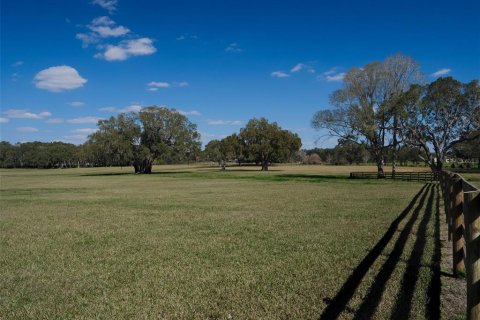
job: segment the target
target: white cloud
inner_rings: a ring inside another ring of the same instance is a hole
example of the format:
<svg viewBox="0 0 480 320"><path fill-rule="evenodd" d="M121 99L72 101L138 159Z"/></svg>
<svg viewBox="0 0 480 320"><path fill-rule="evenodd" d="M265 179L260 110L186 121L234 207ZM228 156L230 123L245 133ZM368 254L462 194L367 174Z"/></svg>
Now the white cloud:
<svg viewBox="0 0 480 320"><path fill-rule="evenodd" d="M337 73L338 69L339 68L336 67L332 68L329 70L323 73L324 77L325 76L331 75Z"/></svg>
<svg viewBox="0 0 480 320"><path fill-rule="evenodd" d="M113 14L117 9L118 0L93 0L92 3L96 5L98 5L109 12L111 14Z"/></svg>
<svg viewBox="0 0 480 320"><path fill-rule="evenodd" d="M150 87L163 88L167 88L171 86L172 85L168 82L151 82L147 84Z"/></svg>
<svg viewBox="0 0 480 320"><path fill-rule="evenodd" d="M108 17L102 16L103 17L98 17L93 20L88 26L88 28L103 38L112 37L117 37L122 36L130 32L130 30L123 26L116 26L116 23Z"/></svg>
<svg viewBox="0 0 480 320"><path fill-rule="evenodd" d="M51 113L47 111L38 113L34 113L21 109L10 109L2 113L8 118L29 119L42 119L48 117L52 115Z"/></svg>
<svg viewBox="0 0 480 320"><path fill-rule="evenodd" d="M99 129L93 128L81 128L79 129L75 129L71 131L72 133L81 134L91 134L97 131Z"/></svg>
<svg viewBox="0 0 480 320"><path fill-rule="evenodd" d="M80 101L74 101L67 104L73 107L81 107L85 105L85 103Z"/></svg>
<svg viewBox="0 0 480 320"><path fill-rule="evenodd" d="M193 116L199 116L202 114L199 111L193 110L190 111L178 110L179 113L186 116L192 115Z"/></svg>
<svg viewBox="0 0 480 320"><path fill-rule="evenodd" d="M124 108L118 110L116 111L120 113L135 112L139 112L142 108L142 106L138 105L131 105Z"/></svg>
<svg viewBox="0 0 480 320"><path fill-rule="evenodd" d="M243 50L243 49L239 47L238 43L232 43L227 47L226 46L225 51L228 52L242 52Z"/></svg>
<svg viewBox="0 0 480 320"><path fill-rule="evenodd" d="M91 44L95 44L101 42L103 38L116 37L120 37L126 35L131 31L129 29L123 26L117 26L113 20L106 16L101 16L92 20L90 24L87 25L87 28L91 31L87 33L77 33L76 38L82 41L82 47L86 48Z"/></svg>
<svg viewBox="0 0 480 320"><path fill-rule="evenodd" d="M135 104L131 104L133 105L127 106L128 107L118 109L114 107L107 107L101 108L98 110L102 112L106 112L113 113L111 112L123 113L134 112L138 112L143 108L141 105Z"/></svg>
<svg viewBox="0 0 480 320"><path fill-rule="evenodd" d="M325 76L325 80L328 82L339 82L343 80L346 74L347 73L341 72L343 73L334 74L330 74Z"/></svg>
<svg viewBox="0 0 480 320"><path fill-rule="evenodd" d="M437 72L432 73L433 78L434 77L438 77L446 75L450 73L451 71L452 70L448 68L444 68L442 69L435 71Z"/></svg>
<svg viewBox="0 0 480 320"><path fill-rule="evenodd" d="M297 63L295 66L294 65L290 71L292 73L296 73L301 71L304 70L310 73L315 73L315 69L309 65L302 63Z"/></svg>
<svg viewBox="0 0 480 320"><path fill-rule="evenodd" d="M273 77L280 78L285 78L291 76L283 71L275 71L271 73L272 78Z"/></svg>
<svg viewBox="0 0 480 320"><path fill-rule="evenodd" d="M117 45L107 45L105 51L101 53L96 54L94 57L104 59L108 61L123 61L133 56L137 56L150 55L156 52L156 49L153 45L153 40L149 38L138 38L140 39L127 40L123 40Z"/></svg>
<svg viewBox="0 0 480 320"><path fill-rule="evenodd" d="M40 131L36 128L32 127L18 127L17 126L16 131L24 133L32 133Z"/></svg>
<svg viewBox="0 0 480 320"><path fill-rule="evenodd" d="M60 124L64 122L64 120L60 118L51 118L46 121L45 122L45 123L50 124Z"/></svg>
<svg viewBox="0 0 480 320"><path fill-rule="evenodd" d="M78 117L80 118L76 118L67 120L68 123L75 124L95 123L97 123L100 118L94 117Z"/></svg>
<svg viewBox="0 0 480 320"><path fill-rule="evenodd" d="M173 85L175 86L182 87L189 86L189 83L185 81L181 81L183 82L174 82Z"/></svg>
<svg viewBox="0 0 480 320"><path fill-rule="evenodd" d="M0 123L6 123L10 121L8 118L0 117Z"/></svg>
<svg viewBox="0 0 480 320"><path fill-rule="evenodd" d="M148 87L147 90L150 91L157 91L161 88L180 87L185 87L189 85L189 83L185 81L177 82L157 82L153 81L147 84Z"/></svg>
<svg viewBox="0 0 480 320"><path fill-rule="evenodd" d="M60 92L66 90L70 90L82 87L87 81L87 80L81 77L77 71L77 70L69 66L64 65L62 66L56 66L45 69L36 74L34 81L37 88L47 90L53 92Z"/></svg>
<svg viewBox="0 0 480 320"><path fill-rule="evenodd" d="M18 67L24 64L24 62L22 61L17 61L11 65L13 66L11 67Z"/></svg>
<svg viewBox="0 0 480 320"><path fill-rule="evenodd" d="M239 120L207 120L207 124L212 125L242 125L243 122Z"/></svg>
<svg viewBox="0 0 480 320"><path fill-rule="evenodd" d="M62 141L67 143L78 144L76 145L84 143L88 138L88 135L84 134L76 134L72 135L68 135L63 137Z"/></svg>

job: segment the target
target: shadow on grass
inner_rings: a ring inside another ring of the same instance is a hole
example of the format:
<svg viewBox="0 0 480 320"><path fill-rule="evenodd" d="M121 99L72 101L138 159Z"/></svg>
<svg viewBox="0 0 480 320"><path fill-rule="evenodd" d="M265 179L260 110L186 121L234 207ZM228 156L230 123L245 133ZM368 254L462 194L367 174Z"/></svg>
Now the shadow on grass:
<svg viewBox="0 0 480 320"><path fill-rule="evenodd" d="M268 172L262 172L258 170L240 170L214 171L208 170L210 171L155 171L150 174L140 175L143 176L150 176L148 175L156 176L161 175L180 178L225 179L238 179L245 180L268 181L284 182L291 181L316 182L323 182L335 180L347 180L350 182L354 182L345 175L320 175L298 174L276 174L272 169L272 175ZM79 175L85 177L101 177L135 175L133 171L126 172L110 172L86 173ZM246 173L246 175L239 175L235 173ZM252 175L249 173L257 173L259 174Z"/></svg>
<svg viewBox="0 0 480 320"><path fill-rule="evenodd" d="M89 173L81 174L80 176L88 177L103 176L111 176L136 175L133 170L132 171L126 172L114 172L94 173ZM180 174L193 173L190 171L156 171L158 172L153 172L149 174L141 174L145 176L152 175L159 175L176 174Z"/></svg>
<svg viewBox="0 0 480 320"><path fill-rule="evenodd" d="M429 295L427 309L427 319L437 319L439 315L440 269L439 270L440 252L439 223L438 212L438 189L437 193L437 204L434 212L433 203L435 192L438 188L435 184L424 185L407 206L393 222L383 236L354 270L333 299L323 299L328 305L319 319L337 319L343 311L353 314L354 319L371 319L375 313L380 302L388 281L400 260L405 247L417 219L421 217L416 234L416 239L407 262L407 267L402 279L399 294L390 316L391 320L399 318L405 319L409 318L409 314L415 289L419 274L427 239L427 227L433 215L435 216L435 247L432 259L432 275L427 294ZM393 249L375 277L363 300L357 310L353 310L347 305L366 274L390 242L397 231L400 223L412 212L395 242ZM428 195L428 200L425 204Z"/></svg>

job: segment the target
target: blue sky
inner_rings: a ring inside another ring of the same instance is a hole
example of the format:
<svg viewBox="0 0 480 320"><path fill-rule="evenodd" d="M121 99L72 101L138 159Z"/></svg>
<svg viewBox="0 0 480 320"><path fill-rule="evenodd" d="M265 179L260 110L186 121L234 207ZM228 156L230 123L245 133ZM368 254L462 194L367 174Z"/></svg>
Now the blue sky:
<svg viewBox="0 0 480 320"><path fill-rule="evenodd" d="M206 1L88 0L63 1L59 0L1 0L1 139L12 142L37 141L63 141L77 144L85 141L87 135L96 129L96 120L150 105L163 105L183 111L198 127L204 142L236 132L251 118L263 116L300 135L305 148L313 147L321 134L310 129L310 120L315 111L329 107L328 98L330 93L342 86L342 74L352 67L383 59L392 54L402 53L415 58L430 81L441 75L450 75L464 82L480 78L480 52L479 1L257 1L210 0ZM333 146L335 140L320 139L315 146Z"/></svg>

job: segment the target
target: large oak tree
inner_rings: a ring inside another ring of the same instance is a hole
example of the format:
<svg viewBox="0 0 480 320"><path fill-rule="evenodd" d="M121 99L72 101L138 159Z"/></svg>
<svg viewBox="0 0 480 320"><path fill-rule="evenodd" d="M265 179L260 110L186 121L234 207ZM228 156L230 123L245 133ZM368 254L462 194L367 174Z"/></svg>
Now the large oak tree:
<svg viewBox="0 0 480 320"><path fill-rule="evenodd" d="M153 106L144 108L140 112L119 115L106 120L100 120L98 124L99 130L90 136L88 142L103 152L104 157L115 164L127 162L134 166L135 173L151 173L154 160L163 160L169 162L176 162L187 159L200 151L200 136L196 129L196 125L190 122L186 117L175 110L162 107Z"/></svg>

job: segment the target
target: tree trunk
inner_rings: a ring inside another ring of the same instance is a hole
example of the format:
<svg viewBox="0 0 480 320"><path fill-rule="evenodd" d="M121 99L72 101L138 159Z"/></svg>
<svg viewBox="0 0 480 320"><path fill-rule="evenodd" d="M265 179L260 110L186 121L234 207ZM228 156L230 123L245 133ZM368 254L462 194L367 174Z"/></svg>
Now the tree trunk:
<svg viewBox="0 0 480 320"><path fill-rule="evenodd" d="M377 160L377 177L380 178L385 178L384 171L383 167L384 167L383 157L379 156Z"/></svg>
<svg viewBox="0 0 480 320"><path fill-rule="evenodd" d="M146 159L142 160L138 160L134 162L133 167L134 165L135 174L150 174L152 171L153 161L149 159Z"/></svg>
<svg viewBox="0 0 480 320"><path fill-rule="evenodd" d="M268 171L268 160L263 160L262 163L262 167L261 171Z"/></svg>
<svg viewBox="0 0 480 320"><path fill-rule="evenodd" d="M224 171L226 170L226 162L223 160L221 160L220 163L221 170Z"/></svg>
<svg viewBox="0 0 480 320"><path fill-rule="evenodd" d="M397 113L398 112L394 111L393 130L393 143L392 166L392 178L395 179L396 170L397 162L397 147L398 143L397 138L397 128L398 124Z"/></svg>

